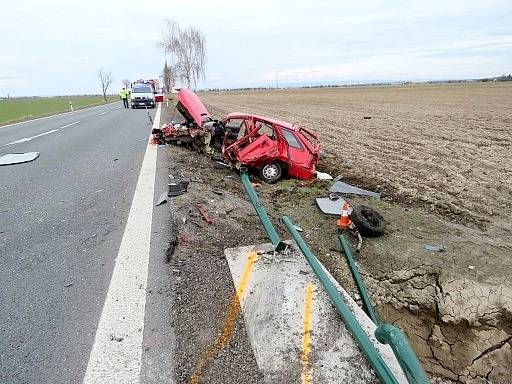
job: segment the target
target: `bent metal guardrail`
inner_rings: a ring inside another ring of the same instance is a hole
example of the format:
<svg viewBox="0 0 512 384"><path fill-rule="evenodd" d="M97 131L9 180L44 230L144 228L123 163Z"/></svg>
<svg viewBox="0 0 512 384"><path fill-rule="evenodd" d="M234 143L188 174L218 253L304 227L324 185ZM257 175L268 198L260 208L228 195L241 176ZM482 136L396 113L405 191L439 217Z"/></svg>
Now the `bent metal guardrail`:
<svg viewBox="0 0 512 384"><path fill-rule="evenodd" d="M400 329L390 324L381 324L375 331L375 336L380 343L389 344L393 351L409 383L414 384L426 384L430 383L414 352L407 341L406 337Z"/></svg>
<svg viewBox="0 0 512 384"><path fill-rule="evenodd" d="M371 303L358 269L353 259L348 242L347 241L343 234L338 236L338 237L344 254L356 285L363 303L364 310L374 323L374 324L379 325L380 321Z"/></svg>
<svg viewBox="0 0 512 384"><path fill-rule="evenodd" d="M351 311L345 303L341 296L327 276L320 263L310 250L288 217L284 216L282 220L288 231L313 270L344 322L347 328L352 334L356 342L374 370L381 382L385 384L398 384L398 382L372 343Z"/></svg>
<svg viewBox="0 0 512 384"><path fill-rule="evenodd" d="M288 217L284 216L283 222L293 239L313 270L335 307L347 327L382 383L387 384L398 384L398 382L350 310L337 290L328 277L315 255L311 252L291 221ZM423 370L417 358L402 332L397 328L388 324L378 325L374 335L380 343L389 344L410 384L426 384L430 383ZM287 245L282 242L260 201L256 192L251 184L246 170L241 170L241 181L258 215L268 237L277 251L284 249ZM342 234L339 239L362 298L368 315L376 325L380 324L378 318L370 302L358 270L353 260L349 245Z"/></svg>
<svg viewBox="0 0 512 384"><path fill-rule="evenodd" d="M246 169L242 169L240 175L242 183L248 195L250 200L256 211L267 235L273 245L275 250L279 251L286 248L286 244L282 242L270 220L263 206L259 200L258 196L251 183Z"/></svg>
<svg viewBox="0 0 512 384"><path fill-rule="evenodd" d="M379 319L370 301L362 279L356 264L353 259L349 244L343 234L338 236L342 249L362 300L365 311L372 320L378 326L375 332L375 336L380 343L389 344L393 351L395 356L407 378L408 382L412 384L425 384L430 382L426 376L415 354L402 331L393 325L385 324L381 324Z"/></svg>

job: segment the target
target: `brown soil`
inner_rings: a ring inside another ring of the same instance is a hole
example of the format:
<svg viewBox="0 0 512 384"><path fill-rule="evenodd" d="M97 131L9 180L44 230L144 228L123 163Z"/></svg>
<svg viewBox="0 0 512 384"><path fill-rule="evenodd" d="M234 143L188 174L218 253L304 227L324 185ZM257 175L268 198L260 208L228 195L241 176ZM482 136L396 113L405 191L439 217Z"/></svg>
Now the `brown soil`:
<svg viewBox="0 0 512 384"><path fill-rule="evenodd" d="M170 174L176 177L182 175L191 180L186 194L168 199L176 228L175 237L171 239L168 251L168 260L172 268L175 302L172 312L172 322L176 338L174 351L175 383L261 383L262 381L247 335L242 316L235 317L226 345L219 345L219 336L223 330L223 325L229 312L230 303L235 293L230 271L224 256L224 249L245 244L265 242L264 233L257 230L247 232L247 228L257 228L258 222L250 204L245 198L237 175L223 167L215 167L207 156L198 156L185 147L167 146L167 150L171 161ZM197 209L198 203L213 222L208 225Z"/></svg>
<svg viewBox="0 0 512 384"><path fill-rule="evenodd" d="M365 240L357 260L371 297L382 319L396 324L404 330L425 367L434 376L465 383L512 383L508 368L512 363L512 287L509 279L512 254L512 204L509 199L512 193L512 160L509 154L512 138L510 130L512 99L512 85L477 85L386 87L205 93L200 95L211 114L219 118L231 111L249 112L301 123L319 133L323 155L319 170L342 175L345 181L383 192L382 200L358 198L350 199L353 204L362 203L376 207L389 222L385 236ZM330 183L317 181L306 183L293 180L284 180L274 185L263 185L257 190L274 221L285 214L304 229L303 235L314 252L347 290L355 292L349 271L337 245L335 219L322 214L314 204L314 197L326 195ZM238 201L244 200L237 181L223 187L229 193L236 193ZM431 253L424 248L425 244L443 244L447 252ZM232 242L264 241L262 230L259 237L231 238ZM239 230L251 228L246 234L254 232L256 219L252 216L251 223L240 222ZM218 216L229 227L232 213ZM219 180L204 181L215 188Z"/></svg>

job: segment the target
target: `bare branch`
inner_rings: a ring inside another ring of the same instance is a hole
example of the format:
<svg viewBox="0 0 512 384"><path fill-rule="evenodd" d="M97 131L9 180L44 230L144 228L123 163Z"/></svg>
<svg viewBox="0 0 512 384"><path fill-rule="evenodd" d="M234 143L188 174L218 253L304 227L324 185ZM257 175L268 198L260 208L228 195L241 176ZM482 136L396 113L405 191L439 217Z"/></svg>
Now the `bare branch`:
<svg viewBox="0 0 512 384"><path fill-rule="evenodd" d="M193 27L183 30L179 26L174 20L170 19L166 25L166 31L163 36L162 41L159 42L159 46L163 47L166 52L170 54L171 63L170 68L173 70L174 78L184 81L190 89L192 83L196 86L198 81L205 78L206 62L206 43L205 38L201 31Z"/></svg>
<svg viewBox="0 0 512 384"><path fill-rule="evenodd" d="M111 71L106 71L102 69L99 69L97 73L99 79L100 79L104 101L107 102L106 94L109 87L113 80L112 74Z"/></svg>

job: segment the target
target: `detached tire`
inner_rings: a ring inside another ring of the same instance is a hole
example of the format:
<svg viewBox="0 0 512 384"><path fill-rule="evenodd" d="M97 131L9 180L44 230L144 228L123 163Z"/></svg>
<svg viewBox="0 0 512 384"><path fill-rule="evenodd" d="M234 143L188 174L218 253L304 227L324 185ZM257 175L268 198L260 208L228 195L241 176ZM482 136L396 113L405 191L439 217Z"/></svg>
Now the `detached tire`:
<svg viewBox="0 0 512 384"><path fill-rule="evenodd" d="M283 172L281 164L277 162L273 162L275 163L268 164L261 168L260 173L260 178L265 182L271 184L275 183L279 180L281 179Z"/></svg>
<svg viewBox="0 0 512 384"><path fill-rule="evenodd" d="M362 205L354 206L350 217L352 221L362 234L369 236L379 236L383 234L385 229L385 221L381 214L376 211L370 207Z"/></svg>

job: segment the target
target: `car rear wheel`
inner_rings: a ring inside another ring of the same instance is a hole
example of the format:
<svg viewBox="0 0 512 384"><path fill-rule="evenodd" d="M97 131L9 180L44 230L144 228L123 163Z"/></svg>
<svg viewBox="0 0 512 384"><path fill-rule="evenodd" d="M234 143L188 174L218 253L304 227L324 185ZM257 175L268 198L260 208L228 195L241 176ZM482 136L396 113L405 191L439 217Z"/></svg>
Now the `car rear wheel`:
<svg viewBox="0 0 512 384"><path fill-rule="evenodd" d="M283 172L281 164L277 162L273 162L275 163L268 164L261 168L260 173L260 178L265 182L271 184L275 183L279 180L281 179Z"/></svg>

